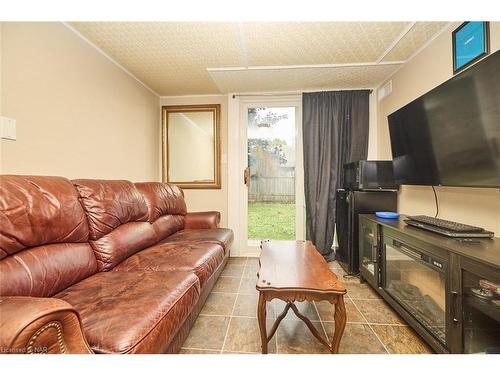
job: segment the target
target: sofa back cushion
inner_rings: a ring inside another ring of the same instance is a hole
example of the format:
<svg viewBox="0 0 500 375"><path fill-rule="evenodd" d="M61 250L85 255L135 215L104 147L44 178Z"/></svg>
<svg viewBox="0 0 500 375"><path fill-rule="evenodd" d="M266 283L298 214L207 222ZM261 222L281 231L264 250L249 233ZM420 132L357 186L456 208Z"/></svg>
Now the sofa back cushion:
<svg viewBox="0 0 500 375"><path fill-rule="evenodd" d="M0 296L12 295L46 297L51 296L79 281L97 272L96 259L88 242L88 228L87 221L76 191L70 181L62 177L22 176L2 175L0 179Z"/></svg>
<svg viewBox="0 0 500 375"><path fill-rule="evenodd" d="M157 237L157 241L160 241L180 230L184 229L185 217L187 210L183 192L178 186L156 182L145 182L143 183L136 183L135 185L144 198L148 209L148 220L152 225Z"/></svg>
<svg viewBox="0 0 500 375"><path fill-rule="evenodd" d="M95 252L99 271L108 271L131 255L157 242L156 234L148 220L148 208L143 197L131 182L123 180L88 180L80 179L72 181L80 196L81 202L88 220L90 243Z"/></svg>

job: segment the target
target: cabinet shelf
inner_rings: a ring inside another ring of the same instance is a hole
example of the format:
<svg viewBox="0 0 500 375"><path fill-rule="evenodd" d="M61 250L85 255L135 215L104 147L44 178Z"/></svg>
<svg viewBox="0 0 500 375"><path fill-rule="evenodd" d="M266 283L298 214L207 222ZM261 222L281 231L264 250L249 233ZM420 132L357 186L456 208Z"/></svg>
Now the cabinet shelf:
<svg viewBox="0 0 500 375"><path fill-rule="evenodd" d="M475 309L494 320L500 322L500 308L495 306L489 301L480 299L471 295L465 295L465 304Z"/></svg>

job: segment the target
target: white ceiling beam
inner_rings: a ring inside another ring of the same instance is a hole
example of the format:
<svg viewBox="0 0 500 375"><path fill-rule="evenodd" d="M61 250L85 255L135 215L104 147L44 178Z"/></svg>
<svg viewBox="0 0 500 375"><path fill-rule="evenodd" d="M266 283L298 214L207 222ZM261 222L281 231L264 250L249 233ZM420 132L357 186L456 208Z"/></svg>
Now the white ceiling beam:
<svg viewBox="0 0 500 375"><path fill-rule="evenodd" d="M260 66L238 67L209 68L205 69L209 72L239 71L254 70L281 70L304 69L310 69L333 68L337 68L373 66L394 65L399 65L404 63L404 61L391 61L387 62L383 62L377 63L378 62L356 63L334 64L323 64L301 65L270 66Z"/></svg>
<svg viewBox="0 0 500 375"><path fill-rule="evenodd" d="M416 22L410 22L389 46L384 52L376 61L377 63L381 63L384 58L389 54L402 39L409 33L411 29L415 26Z"/></svg>
<svg viewBox="0 0 500 375"><path fill-rule="evenodd" d="M246 46L245 38L245 34L243 29L243 25L241 22L237 22L237 30L239 42L240 49L242 56L243 63L245 67L248 67L248 50Z"/></svg>

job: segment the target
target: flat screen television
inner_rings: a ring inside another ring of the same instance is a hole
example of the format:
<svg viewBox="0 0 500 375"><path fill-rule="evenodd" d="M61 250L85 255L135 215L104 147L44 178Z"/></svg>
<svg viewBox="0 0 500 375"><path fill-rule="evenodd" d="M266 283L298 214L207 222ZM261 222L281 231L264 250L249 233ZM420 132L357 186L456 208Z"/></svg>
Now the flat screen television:
<svg viewBox="0 0 500 375"><path fill-rule="evenodd" d="M462 73L452 78L388 116L395 179L398 184L421 185L433 185L475 187L500 187L500 52L499 50Z"/></svg>

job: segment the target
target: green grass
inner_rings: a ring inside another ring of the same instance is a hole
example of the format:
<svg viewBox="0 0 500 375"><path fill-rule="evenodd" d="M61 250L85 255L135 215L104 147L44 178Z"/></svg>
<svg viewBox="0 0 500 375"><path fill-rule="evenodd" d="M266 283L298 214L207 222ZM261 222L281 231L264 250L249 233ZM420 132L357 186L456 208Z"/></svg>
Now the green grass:
<svg viewBox="0 0 500 375"><path fill-rule="evenodd" d="M293 240L296 238L295 231L295 204L291 203L265 202L248 202L248 238L254 240L268 239L277 240Z"/></svg>

